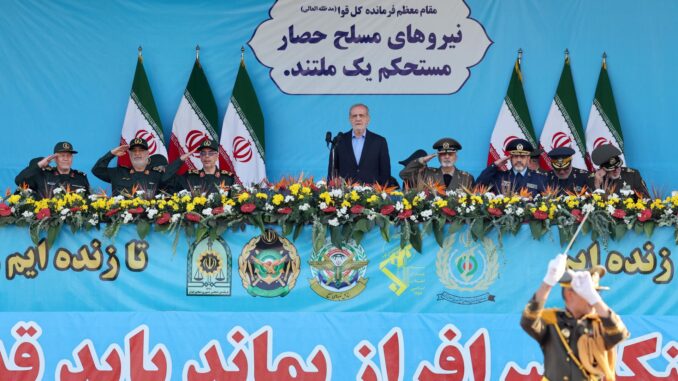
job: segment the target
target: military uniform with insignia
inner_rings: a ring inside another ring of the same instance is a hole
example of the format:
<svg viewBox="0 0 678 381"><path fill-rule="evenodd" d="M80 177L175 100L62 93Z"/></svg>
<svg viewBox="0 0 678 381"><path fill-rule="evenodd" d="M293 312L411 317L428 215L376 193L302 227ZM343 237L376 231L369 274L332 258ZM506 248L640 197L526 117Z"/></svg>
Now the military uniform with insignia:
<svg viewBox="0 0 678 381"><path fill-rule="evenodd" d="M611 144L604 144L597 147L592 153L592 159L595 164L605 171L602 182L598 188L596 185L596 172L589 174L587 183L590 189L603 189L609 192L618 192L626 188L639 193L645 198L649 198L649 193L647 187L639 172L634 169L626 167L622 167L621 152L619 149ZM620 168L620 175L616 178L612 178L611 173Z"/></svg>
<svg viewBox="0 0 678 381"><path fill-rule="evenodd" d="M43 160L43 156L31 160L28 166L17 175L14 182L19 186L27 186L36 193L36 199L49 198L53 196L53 190L58 187L69 189L74 192L80 189L84 190L83 195L86 197L89 193L90 186L86 174L80 171L71 168L68 173L60 173L56 167L47 166L40 169L39 162ZM54 148L54 154L63 153L77 154L70 142L58 142Z"/></svg>
<svg viewBox="0 0 678 381"><path fill-rule="evenodd" d="M489 186L491 191L500 194L505 194L519 191L525 189L534 196L544 191L546 187L546 176L538 173L526 167L523 172L518 172L514 169L510 169L504 172L494 163L481 172L477 179L477 183L483 184ZM521 139L515 139L508 144L506 150L513 156L529 156L533 150L532 146L527 140Z"/></svg>
<svg viewBox="0 0 678 381"><path fill-rule="evenodd" d="M559 147L550 151L548 155L551 160L551 164L553 171L548 173L548 185L552 188L556 189L561 194L569 192L580 192L587 184L587 180L589 176L589 172L581 169L572 167L572 158L575 153L574 149L567 147ZM560 178L557 173L569 170L569 175L565 178Z"/></svg>
<svg viewBox="0 0 678 381"><path fill-rule="evenodd" d="M108 164L116 155L109 151L96 162L92 170L95 176L103 181L111 183L113 195L121 195L119 194L131 195L133 189L144 191L149 195L153 195L162 190L167 190L168 183L183 163L181 160L177 160L166 166L162 165L152 166L150 160L145 169L138 171L133 168L129 168L120 166L109 168ZM140 138L134 138L130 144L129 148L140 147L145 150L148 150L148 145L146 141Z"/></svg>
<svg viewBox="0 0 678 381"><path fill-rule="evenodd" d="M220 189L228 189L234 182L234 176L232 172L216 168L212 174L206 172L204 168L199 170L190 170L176 179L174 186L175 191L183 190L187 190L193 194L205 194L218 193ZM218 152L218 145L215 141L209 140L204 140L201 144L198 149L202 153L204 151Z"/></svg>
<svg viewBox="0 0 678 381"><path fill-rule="evenodd" d="M410 160L404 169L398 174L402 179L409 184L416 184L421 181L428 183L434 183L444 184L448 190L454 190L465 187L470 189L473 185L474 179L472 175L453 166L452 174L444 172L443 167L433 168L428 166L424 160L425 156L412 160ZM439 155L449 153L456 153L462 148L459 142L451 138L441 138L432 147L437 150Z"/></svg>
<svg viewBox="0 0 678 381"><path fill-rule="evenodd" d="M558 380L577 381L604 380L607 374L614 376L615 368L615 346L628 337L629 333L619 316L610 309L608 317L601 317L594 311L576 319L568 309L544 308L544 301L538 302L534 295L523 311L520 323L522 328L540 344L544 357L544 369L543 380L553 381ZM598 286L599 279L604 275L605 271L600 265L589 270L596 291L607 288ZM572 272L566 272L560 280L561 287L569 288L572 280Z"/></svg>

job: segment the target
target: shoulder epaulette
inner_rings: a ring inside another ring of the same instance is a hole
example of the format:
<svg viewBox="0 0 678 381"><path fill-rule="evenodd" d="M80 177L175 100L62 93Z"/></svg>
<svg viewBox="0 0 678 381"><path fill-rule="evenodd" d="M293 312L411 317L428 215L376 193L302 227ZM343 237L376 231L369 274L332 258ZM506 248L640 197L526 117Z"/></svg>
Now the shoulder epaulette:
<svg viewBox="0 0 678 381"><path fill-rule="evenodd" d="M74 175L78 175L85 176L86 178L86 173L83 172L78 170L71 170L76 174Z"/></svg>
<svg viewBox="0 0 678 381"><path fill-rule="evenodd" d="M159 172L165 172L165 166L155 166L157 167L153 167L152 170Z"/></svg>
<svg viewBox="0 0 678 381"><path fill-rule="evenodd" d="M188 174L195 175L201 174L200 173L200 171L195 169L192 169L188 171Z"/></svg>
<svg viewBox="0 0 678 381"><path fill-rule="evenodd" d="M233 173L227 170L220 170L220 173L224 175L233 176Z"/></svg>
<svg viewBox="0 0 678 381"><path fill-rule="evenodd" d="M559 312L559 310L554 308L547 308L542 311L542 315L541 316L543 320L546 324L556 324L557 320L557 312Z"/></svg>
<svg viewBox="0 0 678 381"><path fill-rule="evenodd" d="M51 171L55 170L55 167L49 166L44 167L46 168L41 168L45 171Z"/></svg>
<svg viewBox="0 0 678 381"><path fill-rule="evenodd" d="M623 170L624 172L629 173L634 173L637 171L631 168L625 167Z"/></svg>

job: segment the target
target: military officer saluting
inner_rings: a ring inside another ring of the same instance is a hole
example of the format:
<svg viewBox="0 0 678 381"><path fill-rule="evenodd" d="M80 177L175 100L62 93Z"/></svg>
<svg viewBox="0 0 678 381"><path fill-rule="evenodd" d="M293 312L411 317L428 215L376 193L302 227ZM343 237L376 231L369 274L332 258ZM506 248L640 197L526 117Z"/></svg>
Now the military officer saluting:
<svg viewBox="0 0 678 381"><path fill-rule="evenodd" d="M587 180L589 172L572 166L572 160L575 150L569 147L559 147L550 151L548 155L551 160L552 171L548 175L548 185L556 189L559 193L574 192L580 192L587 184Z"/></svg>
<svg viewBox="0 0 678 381"><path fill-rule="evenodd" d="M193 151L183 154L181 158L166 166L162 165L152 166L150 162L148 144L143 138L134 138L129 145L121 145L108 152L96 162L92 170L93 174L103 181L111 183L113 195L121 195L132 196L133 190L144 191L149 196L155 195L158 191L165 190L169 180L174 176L183 162ZM109 168L108 164L113 158L122 156L129 151L132 168L118 166Z"/></svg>
<svg viewBox="0 0 678 381"><path fill-rule="evenodd" d="M28 167L21 171L15 178L15 183L19 186L27 186L36 193L36 198L40 199L52 197L54 188L60 187L72 191L82 190L84 196L89 195L89 183L85 173L72 169L73 155L77 153L69 142L64 141L56 144L52 154L46 157L39 157L31 160ZM49 166L50 161L55 161L56 167Z"/></svg>
<svg viewBox="0 0 678 381"><path fill-rule="evenodd" d="M602 189L611 192L618 192L624 189L629 189L642 195L643 198L649 198L649 193L645 184L640 174L637 170L626 167L622 167L621 152L618 148L611 144L604 144L595 148L592 153L592 159L595 164L601 168L590 174L588 180L588 185L590 189Z"/></svg>
<svg viewBox="0 0 678 381"><path fill-rule="evenodd" d="M224 170L220 170L216 165L218 158L218 145L215 141L209 140L204 140L199 147L200 158L203 168L199 170L189 170L182 176L178 178L179 183L177 188L189 190L192 194L205 194L218 193L220 189L227 190L234 182L234 176L230 171Z"/></svg>
<svg viewBox="0 0 678 381"><path fill-rule="evenodd" d="M411 160L399 174L402 179L409 184L416 184L423 181L427 183L436 182L440 184L444 184L448 190L453 190L465 187L466 188L472 187L474 180L473 176L467 172L460 170L455 166L458 156L457 152L462 149L461 143L451 138L443 138L434 143L433 147L438 152ZM427 163L437 156L441 166L437 168L428 167Z"/></svg>
<svg viewBox="0 0 678 381"><path fill-rule="evenodd" d="M496 193L509 194L525 189L534 196L544 191L546 186L546 176L529 169L527 165L533 148L531 144L526 140L522 139L515 139L508 143L506 150L509 154L509 156L496 160L493 164L488 167L478 176L477 183L490 186L490 190ZM512 168L503 172L500 168L507 160L510 160Z"/></svg>
<svg viewBox="0 0 678 381"><path fill-rule="evenodd" d="M566 380L570 381L615 380L615 346L623 340L629 337L629 333L621 319L603 300L598 291L608 288L599 286L599 280L605 275L605 269L599 265L587 271L566 270L567 254L559 254L549 263L547 272L540 286L523 311L520 324L527 333L539 343L544 357L544 372L542 380ZM556 282L561 284L565 309L544 308L545 303Z"/></svg>

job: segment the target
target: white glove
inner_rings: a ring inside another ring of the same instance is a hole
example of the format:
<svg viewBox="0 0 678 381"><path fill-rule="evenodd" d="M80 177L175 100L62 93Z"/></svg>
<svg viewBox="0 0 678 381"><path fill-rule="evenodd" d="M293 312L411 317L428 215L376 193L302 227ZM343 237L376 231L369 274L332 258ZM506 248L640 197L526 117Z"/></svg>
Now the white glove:
<svg viewBox="0 0 678 381"><path fill-rule="evenodd" d="M588 304L592 306L597 303L602 301L600 294L595 290L591 275L591 273L584 271L573 273L573 278L571 282L571 286L574 291L580 296L587 301Z"/></svg>
<svg viewBox="0 0 678 381"><path fill-rule="evenodd" d="M542 281L550 286L554 286L562 277L566 270L567 255L561 253L549 262L547 273Z"/></svg>

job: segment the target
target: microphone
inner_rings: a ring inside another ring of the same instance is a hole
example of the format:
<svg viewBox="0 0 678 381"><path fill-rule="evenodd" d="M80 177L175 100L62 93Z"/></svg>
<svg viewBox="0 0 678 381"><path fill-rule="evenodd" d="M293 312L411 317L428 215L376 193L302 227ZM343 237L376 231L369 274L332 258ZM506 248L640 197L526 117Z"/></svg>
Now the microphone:
<svg viewBox="0 0 678 381"><path fill-rule="evenodd" d="M327 145L328 148L331 142L332 144L332 133L329 131L327 131L325 136L325 140Z"/></svg>
<svg viewBox="0 0 678 381"><path fill-rule="evenodd" d="M344 134L345 133L339 132L337 134L332 141L333 146L334 145L337 145L339 141L340 141Z"/></svg>

